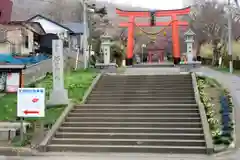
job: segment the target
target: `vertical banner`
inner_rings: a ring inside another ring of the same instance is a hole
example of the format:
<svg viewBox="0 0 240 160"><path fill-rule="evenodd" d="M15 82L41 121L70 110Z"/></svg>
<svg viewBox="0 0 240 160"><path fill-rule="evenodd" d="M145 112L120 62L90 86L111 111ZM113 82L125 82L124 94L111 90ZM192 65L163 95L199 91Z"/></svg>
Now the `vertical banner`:
<svg viewBox="0 0 240 160"><path fill-rule="evenodd" d="M6 86L7 73L5 72L0 72L0 92L5 92Z"/></svg>

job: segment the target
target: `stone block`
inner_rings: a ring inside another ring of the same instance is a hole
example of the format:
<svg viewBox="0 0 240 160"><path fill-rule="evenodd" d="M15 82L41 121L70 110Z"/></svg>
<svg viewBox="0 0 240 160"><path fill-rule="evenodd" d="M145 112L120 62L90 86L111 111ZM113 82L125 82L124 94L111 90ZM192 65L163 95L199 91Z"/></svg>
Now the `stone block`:
<svg viewBox="0 0 240 160"><path fill-rule="evenodd" d="M47 105L52 105L50 106L57 105L67 105L69 102L68 95L68 91L65 89L54 89L53 91L52 89L52 93L51 91L49 102L48 100Z"/></svg>

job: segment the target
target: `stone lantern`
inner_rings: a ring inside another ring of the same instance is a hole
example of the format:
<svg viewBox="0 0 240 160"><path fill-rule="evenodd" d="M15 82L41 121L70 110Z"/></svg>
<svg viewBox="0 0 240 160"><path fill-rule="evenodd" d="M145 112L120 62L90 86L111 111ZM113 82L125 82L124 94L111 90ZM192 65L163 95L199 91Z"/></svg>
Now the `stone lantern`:
<svg viewBox="0 0 240 160"><path fill-rule="evenodd" d="M194 39L195 33L190 29L184 33L185 41L187 46L187 50L186 54L188 61L188 62L192 62L193 60L193 49Z"/></svg>
<svg viewBox="0 0 240 160"><path fill-rule="evenodd" d="M112 37L106 34L104 34L101 38L101 49L103 53L104 57L103 55L104 59L104 63L105 65L109 65L110 63L110 53L111 53L110 49L112 44L111 39L112 41Z"/></svg>

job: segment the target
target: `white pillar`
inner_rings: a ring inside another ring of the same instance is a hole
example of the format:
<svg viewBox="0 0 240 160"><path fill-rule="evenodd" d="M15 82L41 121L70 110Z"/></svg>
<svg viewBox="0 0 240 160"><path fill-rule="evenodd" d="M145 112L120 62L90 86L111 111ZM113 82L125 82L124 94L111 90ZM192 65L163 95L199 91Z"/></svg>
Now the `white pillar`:
<svg viewBox="0 0 240 160"><path fill-rule="evenodd" d="M101 37L102 41L101 43L101 47L103 52L104 58L104 63L105 65L109 65L110 64L111 50L110 50L112 42L111 44L111 37L107 35L105 35Z"/></svg>
<svg viewBox="0 0 240 160"><path fill-rule="evenodd" d="M110 65L110 46L108 45L103 45L103 49L104 59L104 64L108 65L109 63Z"/></svg>
<svg viewBox="0 0 240 160"><path fill-rule="evenodd" d="M126 60L122 60L122 66L125 67L126 65Z"/></svg>
<svg viewBox="0 0 240 160"><path fill-rule="evenodd" d="M184 33L186 45L187 45L187 52L186 54L188 63L189 62L193 62L193 55L194 57L193 53L194 55L193 50L193 46L195 33L190 29L188 31Z"/></svg>
<svg viewBox="0 0 240 160"><path fill-rule="evenodd" d="M187 56L188 62L192 62L193 60L193 42L187 42Z"/></svg>

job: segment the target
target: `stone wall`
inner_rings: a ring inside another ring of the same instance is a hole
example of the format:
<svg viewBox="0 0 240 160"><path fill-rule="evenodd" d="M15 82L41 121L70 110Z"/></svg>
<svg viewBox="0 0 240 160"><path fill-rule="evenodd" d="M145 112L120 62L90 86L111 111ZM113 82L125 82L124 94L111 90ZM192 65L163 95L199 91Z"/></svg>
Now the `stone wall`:
<svg viewBox="0 0 240 160"><path fill-rule="evenodd" d="M24 81L24 85L28 85L32 83L45 77L47 73L51 73L52 71L52 59L47 59L49 60L45 60L33 65L27 66L27 67L23 72ZM75 57L73 56L65 56L65 62L64 60L65 66L65 70L67 70L75 68ZM80 69L83 65L82 64L82 56L80 56L78 64L78 65Z"/></svg>

